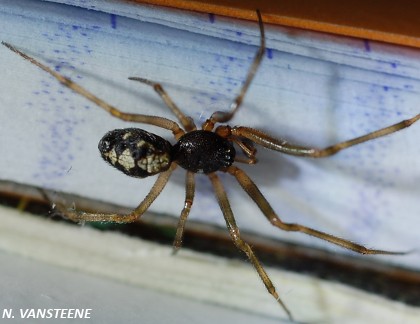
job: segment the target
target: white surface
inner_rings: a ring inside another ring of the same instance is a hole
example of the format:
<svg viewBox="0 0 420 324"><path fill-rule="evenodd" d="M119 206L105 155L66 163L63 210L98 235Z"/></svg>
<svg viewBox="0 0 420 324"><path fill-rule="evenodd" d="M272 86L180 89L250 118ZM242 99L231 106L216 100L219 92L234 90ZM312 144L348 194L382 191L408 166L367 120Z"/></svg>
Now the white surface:
<svg viewBox="0 0 420 324"><path fill-rule="evenodd" d="M87 227L83 228L38 218L9 208L0 207L1 222L0 233L0 306L17 312L21 308L92 308L92 320L82 320L91 323L169 323L179 323L186 321L190 323L278 323L287 322L282 310L268 293L250 264L202 254L183 249L174 257L171 247L158 245L116 233L102 232ZM308 323L415 323L420 317L420 309L368 294L345 286L274 269L266 269L284 302L288 305L296 320ZM27 260L6 254L2 250L32 259Z"/></svg>
<svg viewBox="0 0 420 324"><path fill-rule="evenodd" d="M46 319L20 319L20 309L49 309L66 308L91 309L89 319L56 319L55 322L66 323L116 323L120 322L128 324L133 323L172 323L176 324L191 323L239 322L244 323L279 323L279 320L237 311L219 306L197 302L192 300L130 285L57 267L0 251L0 259L2 263L0 270L1 281L0 286L2 291L0 312L3 313L3 309L12 309L14 319L9 319L7 323L45 323ZM27 277L30 270L31 276ZM50 319L46 321L54 321Z"/></svg>
<svg viewBox="0 0 420 324"><path fill-rule="evenodd" d="M2 0L0 10L0 39L11 43L78 82L100 97L123 110L173 118L155 93L149 88L127 80L127 76L140 76L160 81L182 109L200 124L215 110L227 109L245 76L259 41L257 24L218 17L213 21L208 15L109 1L94 2L95 9L118 13L122 16L41 1ZM268 53L240 111L232 123L256 127L300 144L324 146L386 126L419 113L420 55L417 50L287 29L266 25ZM289 157L260 149L260 164L245 168L284 220L301 223L376 248L394 250L418 250L404 257L379 257L390 262L420 269L418 230L420 210L419 125L389 137L348 150L324 161ZM134 207L145 195L155 179L131 179L111 168L100 159L96 142L110 129L132 126L112 118L98 108L62 86L37 68L1 46L0 112L1 116L0 147L7 148L0 161L2 179L37 185ZM324 242L295 233L283 233L272 228L253 204L249 203L233 179L223 176L240 228L284 239L298 241L342 253L350 253ZM224 225L224 221L213 197L211 186L205 177L198 175L196 199L191 214L191 218ZM153 211L179 215L184 199L184 171L177 170L164 192L151 207ZM171 137L167 132L144 126L148 130ZM84 6L86 1L72 2Z"/></svg>

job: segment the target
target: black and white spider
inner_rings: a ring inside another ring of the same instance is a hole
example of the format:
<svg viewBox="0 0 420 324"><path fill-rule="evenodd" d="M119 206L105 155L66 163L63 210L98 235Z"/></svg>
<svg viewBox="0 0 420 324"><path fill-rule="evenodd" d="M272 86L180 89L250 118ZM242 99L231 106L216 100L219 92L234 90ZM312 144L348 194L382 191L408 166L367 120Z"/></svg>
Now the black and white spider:
<svg viewBox="0 0 420 324"><path fill-rule="evenodd" d="M61 203L55 206L63 215L76 222L86 221L124 223L135 222L145 212L164 188L175 167L180 166L186 170L186 195L184 207L181 213L174 242L174 250L179 249L182 243L184 226L193 203L195 187L194 173L203 173L208 176L213 186L228 229L234 244L245 253L255 268L270 294L274 297L292 319L291 313L280 298L269 277L249 245L242 239L224 189L216 172L224 172L233 175L244 190L257 205L271 224L285 231L299 231L362 254L403 254L399 252L369 249L361 245L299 224L282 222L255 184L246 173L236 166L234 162L253 164L257 162L255 144L276 151L291 155L317 158L329 156L349 147L383 136L387 135L408 127L420 119L420 113L412 118L362 136L321 149L299 146L269 136L261 131L252 128L241 126L215 125L229 122L237 112L261 62L265 51L265 41L264 28L260 12L257 11L261 36L260 46L244 83L238 95L227 112L216 111L198 129L191 118L184 115L159 84L143 78L133 77L129 79L141 82L154 88L167 106L177 118L180 123L161 117L138 114L125 113L108 104L74 82L51 69L7 43L2 44L53 76L60 82L94 103L120 120L154 125L172 131L176 141L174 145L159 136L138 128L118 129L108 132L99 143L99 149L102 157L114 167L132 177L143 178L159 174L151 190L138 207L128 214L113 214L91 213L75 210L68 210ZM245 154L246 158L236 156L237 148Z"/></svg>

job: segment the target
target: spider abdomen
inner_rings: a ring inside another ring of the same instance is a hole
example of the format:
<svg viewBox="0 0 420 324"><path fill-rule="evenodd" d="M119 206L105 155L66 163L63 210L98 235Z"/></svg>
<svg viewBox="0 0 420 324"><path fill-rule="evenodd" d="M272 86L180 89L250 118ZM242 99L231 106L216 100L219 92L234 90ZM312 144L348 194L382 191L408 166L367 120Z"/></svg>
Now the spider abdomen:
<svg viewBox="0 0 420 324"><path fill-rule="evenodd" d="M105 134L99 143L98 148L104 160L108 162L117 169L130 176L144 178L167 170L172 162L171 154L172 146L168 141L156 135L140 129L134 128L128 128L126 129L119 129L113 130Z"/></svg>
<svg viewBox="0 0 420 324"><path fill-rule="evenodd" d="M197 172L206 174L220 170L221 168L230 166L234 161L236 153L232 143L226 139L210 131L196 130L183 135L173 147L173 160L182 167L187 170L197 173Z"/></svg>

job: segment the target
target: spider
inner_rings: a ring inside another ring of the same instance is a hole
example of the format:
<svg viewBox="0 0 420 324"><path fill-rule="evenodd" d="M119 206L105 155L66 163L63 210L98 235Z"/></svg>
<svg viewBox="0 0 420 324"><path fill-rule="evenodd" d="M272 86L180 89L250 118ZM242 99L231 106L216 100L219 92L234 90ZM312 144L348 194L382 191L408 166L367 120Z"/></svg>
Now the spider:
<svg viewBox="0 0 420 324"><path fill-rule="evenodd" d="M153 125L172 131L177 142L173 145L161 137L138 128L116 129L105 134L99 143L98 147L103 159L111 165L129 176L143 178L159 174L156 181L148 194L140 204L130 214L120 214L90 213L67 208L61 203L54 204L61 214L76 222L99 222L130 223L138 220L163 190L171 174L178 165L186 170L186 197L177 228L173 245L175 252L181 247L185 223L193 204L195 188L195 173L202 173L206 174L213 185L217 200L224 217L230 236L238 249L245 253L260 277L269 293L275 298L292 321L292 314L280 298L271 280L250 246L242 239L223 186L217 174L218 171L230 174L235 178L243 189L256 204L270 223L281 230L302 232L361 254L383 254L396 255L405 253L371 249L338 237L299 224L283 222L277 215L259 189L246 173L234 163L257 164L255 144L272 150L291 155L315 158L327 157L355 145L387 135L408 127L420 119L420 114L385 128L321 149L296 145L270 136L259 130L243 126L215 125L230 122L242 104L245 95L262 61L265 51L265 34L261 13L257 10L260 35L260 45L241 89L228 111L215 111L198 129L192 119L184 114L176 105L160 84L143 78L132 77L128 79L140 82L153 88L180 123L162 117L139 114L125 113L105 102L76 83L56 72L7 43L2 42L3 45L56 78L60 83L96 104L116 118L126 121ZM240 157L235 154L238 147L245 155Z"/></svg>

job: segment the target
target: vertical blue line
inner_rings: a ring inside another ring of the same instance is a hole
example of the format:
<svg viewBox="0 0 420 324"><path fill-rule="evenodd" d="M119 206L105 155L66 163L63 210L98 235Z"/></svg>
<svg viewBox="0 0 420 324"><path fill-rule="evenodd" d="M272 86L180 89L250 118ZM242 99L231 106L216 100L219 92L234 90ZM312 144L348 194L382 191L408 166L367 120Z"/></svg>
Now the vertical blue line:
<svg viewBox="0 0 420 324"><path fill-rule="evenodd" d="M215 15L211 13L209 15L209 19L210 23L214 23L215 21Z"/></svg>
<svg viewBox="0 0 420 324"><path fill-rule="evenodd" d="M116 28L117 22L116 24L117 16L114 14L110 14L111 23L111 27L114 29L116 29Z"/></svg>
<svg viewBox="0 0 420 324"><path fill-rule="evenodd" d="M365 50L368 52L372 51L371 50L370 44L369 40L365 39L364 42Z"/></svg>

